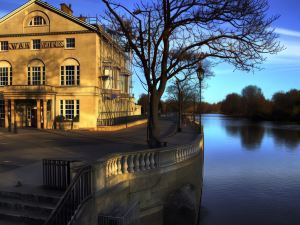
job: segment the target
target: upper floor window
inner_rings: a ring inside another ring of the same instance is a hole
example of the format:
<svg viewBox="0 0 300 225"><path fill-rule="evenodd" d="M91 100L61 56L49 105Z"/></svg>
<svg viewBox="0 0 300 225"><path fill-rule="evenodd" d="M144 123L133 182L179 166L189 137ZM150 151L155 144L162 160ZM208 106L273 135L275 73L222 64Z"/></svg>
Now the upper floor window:
<svg viewBox="0 0 300 225"><path fill-rule="evenodd" d="M129 91L129 76L125 75L121 75L120 78L120 83L119 81L120 85L120 89L122 93L128 93Z"/></svg>
<svg viewBox="0 0 300 225"><path fill-rule="evenodd" d="M4 61L0 61L0 86L5 86L12 85L12 68L10 64L8 62Z"/></svg>
<svg viewBox="0 0 300 225"><path fill-rule="evenodd" d="M41 26L46 25L46 20L41 16L37 16L33 17L29 23L30 26Z"/></svg>
<svg viewBox="0 0 300 225"><path fill-rule="evenodd" d="M61 85L68 86L80 85L80 66L78 62L76 60L72 59L67 59L61 67L61 74L60 72L61 78Z"/></svg>
<svg viewBox="0 0 300 225"><path fill-rule="evenodd" d="M36 50L39 49L41 49L41 40L40 39L36 39L32 41L32 48Z"/></svg>
<svg viewBox="0 0 300 225"><path fill-rule="evenodd" d="M45 85L46 83L46 75L45 66L42 62L38 60L35 60L31 62L29 66L28 64L28 85Z"/></svg>
<svg viewBox="0 0 300 225"><path fill-rule="evenodd" d="M8 51L9 50L8 41L1 41L0 44L0 51Z"/></svg>
<svg viewBox="0 0 300 225"><path fill-rule="evenodd" d="M75 38L67 38L66 41L66 48L75 48Z"/></svg>

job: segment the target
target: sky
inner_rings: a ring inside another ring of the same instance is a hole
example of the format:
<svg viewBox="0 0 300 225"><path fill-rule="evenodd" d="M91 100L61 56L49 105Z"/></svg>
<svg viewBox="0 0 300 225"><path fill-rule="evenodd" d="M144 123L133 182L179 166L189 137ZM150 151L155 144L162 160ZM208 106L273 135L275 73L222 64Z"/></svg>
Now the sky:
<svg viewBox="0 0 300 225"><path fill-rule="evenodd" d="M213 68L215 76L207 80L207 88L203 91L204 101L212 103L222 101L228 93L240 93L243 88L248 85L255 85L261 88L266 98L270 99L275 92L282 91L287 91L291 89L300 89L300 15L299 11L300 7L300 0L269 0L270 8L269 15L280 15L280 17L273 25L277 32L280 36L279 41L285 46L285 50L274 56L269 56L266 62L262 65L263 70L248 73L234 70L235 69L227 64L220 64ZM74 15L78 16L82 14L86 16L93 16L100 15L103 11L104 7L100 0L86 0L82 1L78 0L47 0L48 3L58 8L60 3L66 2L72 4ZM0 0L0 18L28 1L25 0ZM133 92L137 98L141 93L145 92L137 77L134 77L133 82L134 88ZM132 3L136 0L131 0Z"/></svg>

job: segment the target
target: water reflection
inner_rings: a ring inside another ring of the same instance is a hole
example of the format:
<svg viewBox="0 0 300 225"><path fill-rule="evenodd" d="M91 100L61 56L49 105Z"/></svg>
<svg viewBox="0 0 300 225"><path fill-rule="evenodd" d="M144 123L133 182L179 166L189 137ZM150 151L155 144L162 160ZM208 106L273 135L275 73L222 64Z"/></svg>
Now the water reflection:
<svg viewBox="0 0 300 225"><path fill-rule="evenodd" d="M200 225L252 225L256 224L263 225L293 225L300 224L300 216L299 212L300 206L300 175L299 177L300 165L299 160L300 154L300 140L300 125L285 123L275 123L269 122L257 123L246 120L218 115L204 115L203 120L205 139L205 148L204 181L201 212L201 217Z"/></svg>
<svg viewBox="0 0 300 225"><path fill-rule="evenodd" d="M276 126L267 126L266 123L258 123L250 122L245 120L224 119L226 120L222 120L223 126L227 134L232 137L236 137L240 138L241 143L245 150L256 150L260 148L263 141L265 135L267 134L272 137L273 141L276 145L282 145L286 147L290 150L298 150L300 143L300 131L298 130L285 129L284 127Z"/></svg>
<svg viewBox="0 0 300 225"><path fill-rule="evenodd" d="M299 130L295 130L277 129L269 129L270 133L274 140L277 145L282 145L286 146L289 150L299 150L298 146L300 145L300 132Z"/></svg>
<svg viewBox="0 0 300 225"><path fill-rule="evenodd" d="M240 126L231 126L229 125L224 127L228 135L230 135L234 137L240 137L241 143L244 148L248 150L258 150L261 145L265 132L265 128L261 126L251 126L253 125L246 126L248 125Z"/></svg>

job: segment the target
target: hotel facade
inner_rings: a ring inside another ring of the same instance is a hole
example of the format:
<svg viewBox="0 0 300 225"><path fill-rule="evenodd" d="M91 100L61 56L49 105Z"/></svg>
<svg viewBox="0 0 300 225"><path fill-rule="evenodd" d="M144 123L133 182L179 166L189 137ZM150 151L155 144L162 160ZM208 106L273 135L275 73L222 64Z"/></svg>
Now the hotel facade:
<svg viewBox="0 0 300 225"><path fill-rule="evenodd" d="M106 120L130 116L136 114L137 107L131 94L131 86L130 57L111 35L105 32L101 25L94 19L74 16L70 5L62 4L60 10L40 0L32 0L0 19L0 126L5 127L13 126L15 124L19 127L31 127L47 129L55 128L58 122L66 123L71 122L73 128L95 128L100 125Z"/></svg>

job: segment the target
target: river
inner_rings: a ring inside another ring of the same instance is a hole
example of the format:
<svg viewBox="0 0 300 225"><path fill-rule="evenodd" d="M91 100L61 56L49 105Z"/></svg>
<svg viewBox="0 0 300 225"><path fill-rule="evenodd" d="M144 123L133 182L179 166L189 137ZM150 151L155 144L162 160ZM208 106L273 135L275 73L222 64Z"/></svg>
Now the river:
<svg viewBox="0 0 300 225"><path fill-rule="evenodd" d="M204 181L202 199L201 218L200 225L296 225L300 224L300 126L298 125L267 122L258 123L249 121L245 119L237 119L215 114L213 115L205 115L202 119L204 127L205 143L205 152Z"/></svg>

